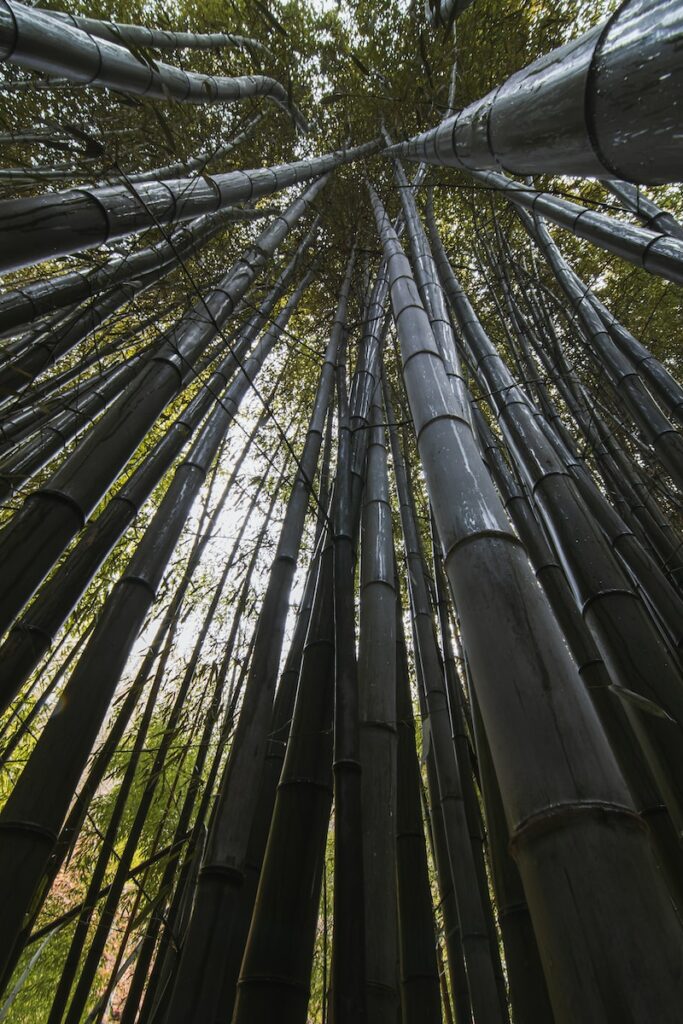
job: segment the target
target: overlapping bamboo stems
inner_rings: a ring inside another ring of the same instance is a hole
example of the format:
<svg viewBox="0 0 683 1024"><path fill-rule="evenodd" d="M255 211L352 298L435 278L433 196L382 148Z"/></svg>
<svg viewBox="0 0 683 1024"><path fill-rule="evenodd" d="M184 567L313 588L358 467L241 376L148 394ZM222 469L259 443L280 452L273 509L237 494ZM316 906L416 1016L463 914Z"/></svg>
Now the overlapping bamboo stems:
<svg viewBox="0 0 683 1024"><path fill-rule="evenodd" d="M76 546L33 602L28 612L17 621L0 648L0 707L6 707L32 672L100 566L187 442L215 401L220 401L240 362L247 355L257 333L263 326L286 290L311 237L309 233L281 274L257 311L238 334L236 343L228 339L229 354L224 357L201 389L174 421L140 466L94 520L88 524Z"/></svg>
<svg viewBox="0 0 683 1024"><path fill-rule="evenodd" d="M400 160L395 159L393 163L394 173L398 186L416 280L423 305L430 319L430 323L457 400L461 400L463 385L460 362L447 303L430 248L418 211L414 191L410 188Z"/></svg>
<svg viewBox="0 0 683 1024"><path fill-rule="evenodd" d="M579 456L573 441L557 415L545 415L553 430L544 425L544 430L565 463L575 477L584 500L595 516L596 520L663 628L674 648L679 651L683 645L683 604L680 595L672 585L656 561L629 526L604 498L594 482L583 460ZM527 359L531 361L531 353L527 333L521 333L519 339ZM541 395L545 397L545 404L552 408L544 385L538 382L537 387ZM513 299L510 306L519 314ZM533 374L533 363L529 362L529 366Z"/></svg>
<svg viewBox="0 0 683 1024"><path fill-rule="evenodd" d="M274 79L260 74L227 78L190 72L162 62L142 62L129 50L124 38L120 40L124 45L90 32L85 18L77 27L65 20L26 7L15 0L2 0L0 11L0 57L20 67L31 70L56 72L70 81L87 83L90 87L112 89L122 93L153 99L197 104L212 103L230 103L261 96L270 99L287 112L299 130L307 132L307 122L282 85Z"/></svg>
<svg viewBox="0 0 683 1024"><path fill-rule="evenodd" d="M586 289L561 256L541 218L537 216L532 221L520 211L523 222L537 242L574 309L589 341L591 354L605 370L629 415L679 488L683 490L683 439L651 397L638 373L639 367L620 352L587 293Z"/></svg>
<svg viewBox="0 0 683 1024"><path fill-rule="evenodd" d="M381 392L378 388L370 412L371 423L362 518L358 661L358 680L360 700L360 761L362 770L363 874L365 893L365 916L366 996L368 1020L396 1024L400 1005L398 975L398 917L396 884L397 778L396 645L396 602L392 528Z"/></svg>
<svg viewBox="0 0 683 1024"><path fill-rule="evenodd" d="M310 980L332 794L332 732L334 669L333 651L334 637L331 543L327 542L322 549L309 627L304 647L290 732L276 798L248 941L244 956L233 1017L235 1024L248 1020L250 1024L271 1020L274 1001L282 1024L303 1023L307 1016Z"/></svg>
<svg viewBox="0 0 683 1024"><path fill-rule="evenodd" d="M329 499L329 468L332 440L331 433L333 414L330 406L327 429L321 460L321 471L317 504L318 512L311 557L308 565L303 593L292 637L273 704L272 718L260 781L258 797L251 826L245 861L245 879L242 886L238 920L234 927L234 939L230 947L235 949L235 955L227 957L223 972L223 989L225 996L226 1019L231 1019L237 991L237 983L248 936L273 813L274 806L292 719L301 664L311 612L319 566L321 537L324 529Z"/></svg>
<svg viewBox="0 0 683 1024"><path fill-rule="evenodd" d="M324 424L331 393L337 350L343 329L351 272L349 267L343 286L333 330L324 357L317 394L307 434L257 623L254 655L245 689L243 705L231 753L225 767L198 884L198 890L169 1013L169 1021L185 1019L189 1013L206 1014L229 1013L235 994L225 989L223 964L229 963L229 972L235 980L243 954L245 936L238 927L250 833L258 802L262 768L265 757L292 583L299 555L308 505L322 442Z"/></svg>
<svg viewBox="0 0 683 1024"><path fill-rule="evenodd" d="M556 266L562 268L562 277L555 276L575 309L579 294L583 302L589 300L620 353L638 372L668 415L681 422L683 405L683 390L666 369L610 312L591 290L577 276L551 239L551 244L554 248L554 261L551 265L554 271ZM520 211L520 216L526 229L542 250L547 242L546 233L539 234L539 224L524 211ZM573 301L568 290L570 281L574 297ZM588 344L591 349L589 336Z"/></svg>
<svg viewBox="0 0 683 1024"><path fill-rule="evenodd" d="M651 487L604 422L563 349L558 332L547 310L543 308L540 322L542 334L533 347L546 372L555 383L567 408L593 453L608 492L622 515L634 528L644 542L653 548L663 568L675 583L683 576L683 545L681 539L663 513L651 492Z"/></svg>
<svg viewBox="0 0 683 1024"><path fill-rule="evenodd" d="M188 830L198 799L199 804L182 863L183 848L178 845L178 855L168 859L158 890L160 894L170 893L167 903L151 916L145 932L133 977L127 995L122 1021L136 1015L139 1008L143 1020L142 999L151 1007L155 988L154 982L166 960L169 942L174 939L180 901L185 891L185 883L189 866L196 855L198 837L204 834L206 811L213 793L214 783L229 735L251 655L247 656L238 680L225 697L227 671L233 657L252 585L253 568L268 525L266 520L258 544L254 549L234 604L232 624L226 640L210 706L206 716L196 759L175 829L178 841ZM218 735L206 780L204 772L213 735L217 731ZM162 926L161 940L157 949L154 968L148 979L148 974ZM224 722L219 724L221 703L225 704Z"/></svg>
<svg viewBox="0 0 683 1024"><path fill-rule="evenodd" d="M433 746L428 743L425 756L428 795L421 785L421 796L424 807L424 817L428 824L427 830L433 864L437 879L440 898L441 926L446 954L446 964L450 986L444 975L440 979L443 1005L447 1018L452 1004L458 1019L471 1022L470 1001L461 938L454 882L449 859L444 820L438 797L439 790L434 757ZM425 696L426 689L419 654L414 619L411 623L414 658L414 669L416 674L421 723L426 723L429 717ZM443 970L443 956L439 936L436 948L440 976Z"/></svg>
<svg viewBox="0 0 683 1024"><path fill-rule="evenodd" d="M257 799L250 830L244 866L244 881L240 889L238 915L233 927L230 948L226 953L223 971L222 1005L227 1019L232 1017L240 969L248 935L283 761L293 713L297 684L310 617L319 565L320 540L325 523L329 496L329 468L332 439L332 411L330 406L327 416L326 434L322 453L315 533L302 597L290 646L286 658L275 697ZM326 358L322 366L320 383L321 391L314 407L311 423L314 439L313 449L321 443L317 437L323 393L332 385L333 365ZM333 348L337 339L331 339Z"/></svg>
<svg viewBox="0 0 683 1024"><path fill-rule="evenodd" d="M4 424L8 425L10 437L14 427L15 417L23 430L22 416L26 418L26 425L32 424L52 405L61 401L63 390L75 380L84 386L96 376L85 373L96 363L101 363L120 352L124 352L140 337L146 337L146 332L153 326L157 332L161 330L161 325L177 314L181 307L181 302L173 301L162 305L151 314L140 319L132 320L124 330L115 333L107 342L94 344L82 359L72 361L71 365L48 375L44 381L33 382L25 392L8 401L0 401L3 418L0 424L0 434L4 435Z"/></svg>
<svg viewBox="0 0 683 1024"><path fill-rule="evenodd" d="M27 349L14 356L12 343L2 350L8 359L0 368L0 392L10 394L20 393L53 364L103 326L117 311L166 278L186 259L198 252L209 241L224 231L228 223L242 218L234 215L229 218L217 214L198 219L205 221L204 230L196 233L187 233L184 238L181 230L173 232L166 244L166 258L146 270L131 268L129 274L116 274L119 280L112 288L108 286L105 278L101 284L102 291L85 306L55 322L53 317L31 340ZM244 219L257 219L263 214L248 210ZM131 258L131 263L142 263Z"/></svg>
<svg viewBox="0 0 683 1024"><path fill-rule="evenodd" d="M434 629L433 610L426 577L426 569L417 526L415 507L397 434L393 409L385 395L387 413L408 572L408 583L417 649L424 692L428 741L433 751L437 788L431 795L443 817L448 859L455 892L459 927L459 939L465 964L471 1017L478 1021L507 1021L506 1009L499 997L494 961L497 951L492 947L469 834L459 765L456 759L443 667Z"/></svg>
<svg viewBox="0 0 683 1024"><path fill-rule="evenodd" d="M510 292L503 273L502 278L508 307L523 361L538 393L541 407L547 422L537 420L562 459L573 472L584 500L643 595L654 610L675 649L680 649L683 644L683 603L659 567L628 526L605 500L594 483L585 465L585 461L578 456L574 442L554 407L544 383L539 379L531 354L528 331L520 310Z"/></svg>
<svg viewBox="0 0 683 1024"><path fill-rule="evenodd" d="M654 202L641 193L640 189L629 182L605 179L600 183L612 194L650 230L658 231L676 238L683 240L683 227L670 212L661 208Z"/></svg>
<svg viewBox="0 0 683 1024"><path fill-rule="evenodd" d="M353 519L351 433L346 380L346 363L340 352L337 364L338 440L333 507L333 570L335 661L333 776L334 780L334 886L333 905L334 921L331 978L332 1017L341 1024L368 1020L366 973L364 846L362 807L362 768L360 758L360 718L355 618L355 537L357 526Z"/></svg>
<svg viewBox="0 0 683 1024"><path fill-rule="evenodd" d="M484 458L512 522L526 550L537 578L547 597L565 637L582 679L596 707L608 739L628 783L636 808L652 830L658 858L666 871L669 887L680 905L683 883L681 854L676 831L624 711L612 692L612 679L602 659L596 644L583 619L568 582L525 491L517 482L482 412L475 407L474 416Z"/></svg>
<svg viewBox="0 0 683 1024"><path fill-rule="evenodd" d="M0 421L0 435L5 439L4 443L0 442L0 450L4 456L17 446L59 421L66 413L79 414L86 413L95 393L116 373L126 361L126 357L117 360L113 359L97 373L82 378L43 402L22 403L21 408L11 413ZM156 340L146 345L142 343L135 354L152 354Z"/></svg>
<svg viewBox="0 0 683 1024"><path fill-rule="evenodd" d="M204 551L212 535L205 503L205 509L200 520L198 533L189 555L182 575L173 593L156 632L105 740L79 790L77 798L59 836L59 843L50 861L50 872L53 876L73 847L87 809L105 775L112 757L138 704L141 693L158 659L167 660L170 653L169 643ZM228 482L211 515L211 521L216 522L223 509L232 488L238 479L245 460L252 452L252 448L268 417L265 411L258 419L233 464ZM229 659L234 639L226 644L225 657ZM223 686L225 674L223 670L219 675ZM207 503L211 490L211 486L207 492Z"/></svg>
<svg viewBox="0 0 683 1024"><path fill-rule="evenodd" d="M256 276L302 216L307 212L327 179L319 177L257 238L256 242L209 293L200 299L169 333L166 343L86 436L82 442L41 489L31 495L0 535L0 555L6 579L5 601L0 602L0 630L7 628L60 555L85 522L163 410L193 377L194 365L231 317Z"/></svg>
<svg viewBox="0 0 683 1024"><path fill-rule="evenodd" d="M538 938L556 1021L599 1020L607 1012L642 1022L652 1020L653 1002L661 1020L674 1020L681 942L681 929L656 868L623 780L555 620L534 579L520 543L511 532L498 497L480 459L465 411L456 408L426 314L415 300L410 268L378 198L372 198L391 279L393 305L402 349L404 373L421 459L444 553L445 562L509 824L510 835ZM627 965L634 955L643 968L637 980ZM460 488L460 501L452 502L454 480Z"/></svg>
<svg viewBox="0 0 683 1024"><path fill-rule="evenodd" d="M92 984L116 914L117 906L165 766L165 761L175 737L195 675L205 640L239 550L244 531L257 505L265 478L255 490L244 516L243 521L209 605L175 695L173 707L169 716L133 820L125 835L125 844L119 855L112 886L103 906L97 926L89 941L89 947L65 1019L65 1024L72 1024L81 1020ZM264 541L270 518L280 495L287 468L286 461L279 473L265 516L265 522L252 548L251 556L245 572L245 579L250 580ZM220 696L220 682L217 678L213 695L214 700ZM48 1024L59 1024L62 1011L58 1011ZM127 779L131 784L135 773L134 765ZM103 860L108 860L109 851L103 851ZM102 875L106 867L106 862L102 867ZM86 937L82 934L81 945Z"/></svg>
<svg viewBox="0 0 683 1024"><path fill-rule="evenodd" d="M336 328L326 355L303 453L258 619L254 656L247 683L241 717L224 772L200 877L196 901L172 997L169 1019L179 1019L191 1012L217 1014L230 1008L235 993L226 991L224 972L211 970L212 963L229 963L229 974L236 980L244 948L245 936L235 924L241 920L240 909L251 825L258 800L261 770L267 744L274 689L279 668L292 583L299 553L312 481L320 452L340 327Z"/></svg>
<svg viewBox="0 0 683 1024"><path fill-rule="evenodd" d="M277 1002L279 1019L287 1024L304 1024L307 1015L310 981L332 793L332 741L334 688L333 552L330 537L323 541L311 619L303 655L289 737L276 797L250 933L243 961L234 1016L235 1024L270 1021L273 1003ZM378 378L378 362L383 328L386 281L380 269L365 315L361 348L352 386L353 422L362 424L367 421L373 384ZM367 430L354 430L352 465L363 466L358 452L365 449ZM354 534L360 511L362 478L353 477L352 499ZM342 338L343 320L337 312L334 328Z"/></svg>
<svg viewBox="0 0 683 1024"><path fill-rule="evenodd" d="M216 746L203 787L196 792L200 798L191 835L168 911L158 923L163 926L150 977L146 984L144 976L140 979L139 990L145 987L140 1005L136 1000L132 984L122 1020L130 1022L138 1017L139 1021L163 1019L171 992L172 983L179 955L186 932L207 832L206 822L209 817L215 791L215 783L223 763L225 750L231 740L235 721L254 649L254 634L252 630L246 653L242 658L236 678L234 669L227 704L220 725ZM234 618L219 670L220 687L223 687L240 629L240 620ZM188 813L192 811L195 797L192 795ZM246 602L247 592L243 587L242 596Z"/></svg>
<svg viewBox="0 0 683 1024"><path fill-rule="evenodd" d="M639 694L665 710L678 722L683 722L683 691L679 666L664 643L637 591L610 549L598 525L543 429L542 424L485 332L446 258L432 214L430 220L432 243L445 286L485 392L498 419L507 444L551 537L587 626L591 630L617 691ZM683 783L676 731L660 719L626 707L678 830L683 824L681 805Z"/></svg>
<svg viewBox="0 0 683 1024"><path fill-rule="evenodd" d="M201 50L211 50L229 47L244 49L250 52L257 51L267 57L273 58L273 54L264 44L253 38L233 33L200 33L152 29L146 26L92 18L59 11L44 11L51 16L69 23L93 36L124 45L144 46L163 51L170 51L187 48Z"/></svg>
<svg viewBox="0 0 683 1024"><path fill-rule="evenodd" d="M139 277L170 262L175 263L180 256L185 256L204 245L237 216L245 215L244 219L257 219L264 211L228 208L213 214L206 214L179 226L160 241L125 256L113 256L97 269L89 271L70 271L64 274L37 280L5 292L0 298L0 333L4 335L25 325L31 326L40 318L63 310L69 306L92 298L125 280Z"/></svg>
<svg viewBox="0 0 683 1024"><path fill-rule="evenodd" d="M3 250L0 256L0 274L56 256L77 253L120 238L136 234L147 228L181 223L244 201L253 201L310 179L319 177L340 166L371 155L378 149L378 142L374 142L287 164L252 170L239 170L211 176L205 174L190 178L166 179L130 185L106 186L49 193L41 196L0 202L0 232L3 238Z"/></svg>
<svg viewBox="0 0 683 1024"><path fill-rule="evenodd" d="M622 353L634 364L658 401L670 416L678 420L679 424L683 422L683 389L658 359L622 325L592 291L586 289L586 293L595 307L613 340Z"/></svg>
<svg viewBox="0 0 683 1024"><path fill-rule="evenodd" d="M537 191L532 187L517 182L498 172L470 170L472 177L483 185L500 192L517 208L525 209L541 217L546 217L560 226L625 260L676 283L683 283L683 241L627 223L550 193Z"/></svg>
<svg viewBox="0 0 683 1024"><path fill-rule="evenodd" d="M395 148L396 153L416 160L459 167L466 170L504 167L514 174L553 174L608 178L651 184L680 180L680 140L676 101L683 79L677 51L682 16L676 0L652 0L646 4L626 7L573 41L547 53L447 120Z"/></svg>
<svg viewBox="0 0 683 1024"><path fill-rule="evenodd" d="M27 486L30 480L62 453L72 440L89 428L111 405L134 379L143 364L149 360L151 353L136 353L122 364L111 369L96 386L88 391L79 401L47 420L35 434L19 442L0 461L0 501L4 502Z"/></svg>
<svg viewBox="0 0 683 1024"><path fill-rule="evenodd" d="M0 816L0 861L6 861L10 877L14 873L12 892L8 897L2 959L5 964L38 887L79 778L105 714L131 648L154 599L168 560L176 545L190 511L223 438L243 398L280 335L309 282L309 272L243 365L220 405L208 417L186 458L177 468L172 481L127 568L118 583L62 696L63 713L50 719ZM96 689L90 685L93 677L99 681Z"/></svg>
<svg viewBox="0 0 683 1024"><path fill-rule="evenodd" d="M396 845L396 874L399 932L401 1003L401 1019L404 1024L441 1024L442 1020L438 965L436 955L436 935L421 803L420 767L417 752L411 691L399 588L395 585L396 605L396 713L397 735L397 804L395 837Z"/></svg>
<svg viewBox="0 0 683 1024"><path fill-rule="evenodd" d="M123 968L121 965L133 934L142 916L156 908L163 896L158 892L153 896L149 896L151 865L145 872L139 883L132 877L136 890L132 906L124 908L125 917L121 924L122 936L118 943L118 951L103 990L96 995L95 1011L100 1013L100 1022L114 990L118 985L129 966L136 961L142 945L142 938L136 934L131 950L125 960ZM196 737L200 729L200 718L188 716L183 724L188 730L187 740L172 756L165 767L167 792L162 804L160 796L160 818L155 829L150 829L151 834L149 842L152 849L159 849L168 816L173 812L188 760L191 764L190 752L194 750ZM139 911L144 897L145 907ZM170 773L171 777L170 786L167 780ZM108 893L104 902L110 897Z"/></svg>
<svg viewBox="0 0 683 1024"><path fill-rule="evenodd" d="M31 929L46 896L62 866L72 853L94 797L109 768L112 758L139 703L145 687L159 658L158 672L160 679L169 655L185 597L210 532L201 533L207 519L209 503L216 478L215 472L207 491L199 524L199 530L178 585L173 594L107 735L97 752L72 804L46 868L43 883L42 898L35 901L31 913L25 920L22 932L15 943L12 960L7 964L3 976L3 986L8 983L17 960L25 944L29 942ZM87 628L80 645L75 646L45 693L51 693L54 684L83 649L95 624L94 619ZM231 477L234 482L255 438L253 432L236 460ZM212 519L220 513L220 502Z"/></svg>
<svg viewBox="0 0 683 1024"><path fill-rule="evenodd" d="M474 862L490 943L499 996L502 1006L507 1008L507 993L499 951L500 941L492 908L488 877L486 843L480 804L474 777L472 753L475 745L470 711L465 701L463 687L457 665L451 629L451 618L447 583L432 516L432 560L435 581L434 586L438 629L443 655L444 671L453 735Z"/></svg>
<svg viewBox="0 0 683 1024"><path fill-rule="evenodd" d="M590 510L603 533L654 616L674 652L678 654L679 662L683 645L683 604L680 593L671 584L655 560L626 523L604 498L581 458L546 426L543 431L574 478L585 505Z"/></svg>
<svg viewBox="0 0 683 1024"><path fill-rule="evenodd" d="M536 939L522 882L514 859L510 852L508 826L488 744L475 697L472 702L472 713L476 742L480 786L486 819L489 855L499 923L504 945L510 998L515 1024L552 1024L554 1019Z"/></svg>

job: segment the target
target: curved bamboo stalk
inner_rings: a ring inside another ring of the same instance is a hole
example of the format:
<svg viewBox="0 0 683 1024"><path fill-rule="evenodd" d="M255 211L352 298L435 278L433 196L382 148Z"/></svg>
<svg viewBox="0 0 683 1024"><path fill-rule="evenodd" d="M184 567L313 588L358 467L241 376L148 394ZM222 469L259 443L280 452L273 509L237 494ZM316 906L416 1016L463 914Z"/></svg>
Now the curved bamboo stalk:
<svg viewBox="0 0 683 1024"><path fill-rule="evenodd" d="M619 179L649 184L680 180L681 146L680 123L677 99L683 85L683 75L677 50L683 16L677 0L646 0L619 8L615 14L580 37L542 57L507 79L504 83L436 127L394 147L396 153L416 160L468 169L505 168L515 174L557 174Z"/></svg>
<svg viewBox="0 0 683 1024"><path fill-rule="evenodd" d="M92 34L82 18L76 27L69 16L64 19L24 5L14 0L3 0L0 9L0 58L27 69L56 73L70 81L152 99L200 104L213 102L228 103L261 96L271 99L286 111L300 131L307 132L308 125L302 113L292 101L284 87L274 79L263 75L252 75L229 78L189 72L161 62L141 62L127 47L132 44L130 27L124 28L118 42L113 42L99 31Z"/></svg>
<svg viewBox="0 0 683 1024"><path fill-rule="evenodd" d="M264 44L253 38L231 33L199 33L154 29L144 26L97 19L69 13L45 10L45 14L72 25L92 36L116 43L127 45L147 47L163 51L171 51L179 49L215 50L229 47L258 52L273 60L275 56Z"/></svg>
<svg viewBox="0 0 683 1024"><path fill-rule="evenodd" d="M0 560L3 564L7 584L0 607L0 631L8 627L72 538L78 533L161 412L193 376L194 365L210 342L230 318L258 273L295 225L307 211L327 180L321 177L307 188L259 237L255 243L206 296L175 325L158 353L141 371L43 488L31 495L0 535ZM46 527L49 535L38 545L37 538Z"/></svg>
<svg viewBox="0 0 683 1024"><path fill-rule="evenodd" d="M456 408L426 315L416 299L410 268L378 198L371 195L392 283L392 298L403 357L404 374L420 452L449 577L509 823L511 839L537 934L557 1024L615 1016L644 1024L652 1019L654 1002L659 1019L674 1022L680 981L681 929L651 855L646 836L638 829L632 802L557 625L536 584L520 543L510 530L498 498L478 455L465 410ZM633 955L642 966L637 980L628 966ZM662 936L665 929L671 957L663 955ZM454 483L460 490L458 502L452 500ZM595 914L595 897L600 892L600 912ZM587 965L601 963L596 974ZM638 908L631 901L638 892Z"/></svg>
<svg viewBox="0 0 683 1024"><path fill-rule="evenodd" d="M244 364L221 404L211 413L183 462L177 468L171 484L96 627L62 696L62 713L50 719L0 816L0 863L7 863L14 878L11 894L7 894L5 925L0 947L3 966L10 957L24 917L34 899L74 791L134 641L153 602L167 564L207 472L240 403L279 337L310 280L309 272ZM96 689L91 684L93 677L99 682Z"/></svg>
<svg viewBox="0 0 683 1024"><path fill-rule="evenodd" d="M212 176L146 181L130 186L126 184L49 193L31 198L0 201L0 233L3 243L0 259L0 274L56 256L73 254L141 231L146 228L179 223L245 201L251 201L324 174L337 167L371 155L378 149L379 143L375 141L360 146L269 168L233 171Z"/></svg>

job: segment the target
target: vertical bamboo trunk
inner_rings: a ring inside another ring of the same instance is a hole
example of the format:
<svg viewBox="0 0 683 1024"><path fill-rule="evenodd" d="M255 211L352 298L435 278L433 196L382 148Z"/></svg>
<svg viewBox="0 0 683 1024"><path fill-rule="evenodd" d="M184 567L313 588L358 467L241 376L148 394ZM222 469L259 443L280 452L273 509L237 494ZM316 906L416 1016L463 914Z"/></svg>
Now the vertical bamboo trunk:
<svg viewBox="0 0 683 1024"><path fill-rule="evenodd" d="M379 1024L396 1024L399 1009L398 974L398 933L396 875L397 788L396 638L396 606L392 531L381 393L372 404L362 522L358 666L360 702L360 737L363 831L363 872L365 887L366 989L368 1019Z"/></svg>
<svg viewBox="0 0 683 1024"><path fill-rule="evenodd" d="M428 743L433 751L439 806L443 819L450 872L454 882L459 928L459 938L464 956L471 1013L474 1020L489 1021L506 1021L506 1012L499 998L493 962L494 951L491 946L470 840L458 764L456 760L442 663L435 636L433 612L425 574L425 565L417 528L415 508L395 427L390 427L393 460L409 574L409 589L427 710ZM395 416L389 402L385 400L389 423L395 423Z"/></svg>
<svg viewBox="0 0 683 1024"><path fill-rule="evenodd" d="M360 735L358 673L356 655L354 533L351 486L351 440L345 364L339 361L337 372L338 412L338 445L335 485L333 547L335 648L334 769L334 922L331 983L333 1018L336 1024L361 1024L367 1019L366 956L363 855L364 841L361 802L362 768L360 760Z"/></svg>
<svg viewBox="0 0 683 1024"><path fill-rule="evenodd" d="M469 710L465 705L462 685L457 668L451 633L451 622L446 579L436 537L436 531L433 525L433 560L436 590L437 611L444 661L444 668L453 732L453 737L461 782L476 876L491 949L491 955L500 1004L506 1011L508 998L499 950L499 936L496 927L489 888L486 845L480 806L473 775L471 742L474 747Z"/></svg>
<svg viewBox="0 0 683 1024"><path fill-rule="evenodd" d="M512 844L531 912L557 1022L652 1021L675 1021L681 987L681 929L655 865L625 785L554 618L537 587L522 548L510 530L497 495L480 460L465 410L455 408L426 314L415 300L410 267L378 198L371 195L393 287L392 298L403 358L403 371L423 465L453 595L502 794ZM459 502L452 501L454 483L459 489Z"/></svg>
<svg viewBox="0 0 683 1024"><path fill-rule="evenodd" d="M401 981L401 1024L441 1024L442 1020L434 918L420 796L420 768L416 749L414 721L400 599L397 591L396 598L396 637L397 783L396 851Z"/></svg>
<svg viewBox="0 0 683 1024"><path fill-rule="evenodd" d="M332 738L334 683L334 645L332 547L327 542L322 553L308 635L305 644L291 728L275 803L248 941L242 965L233 1020L234 1024L271 1024L274 1005L281 1024L306 1024L310 981L332 795Z"/></svg>
<svg viewBox="0 0 683 1024"><path fill-rule="evenodd" d="M499 789L479 711L475 700L473 709L478 759L489 841L493 882L505 952L511 1001L515 1024L553 1024L554 1019L535 935L520 875L509 849L509 833Z"/></svg>

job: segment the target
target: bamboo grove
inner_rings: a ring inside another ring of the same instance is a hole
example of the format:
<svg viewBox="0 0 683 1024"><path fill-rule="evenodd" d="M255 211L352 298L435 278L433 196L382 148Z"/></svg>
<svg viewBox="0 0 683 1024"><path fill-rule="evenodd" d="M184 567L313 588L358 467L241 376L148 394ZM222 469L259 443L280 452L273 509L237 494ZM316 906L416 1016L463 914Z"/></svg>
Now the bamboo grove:
<svg viewBox="0 0 683 1024"><path fill-rule="evenodd" d="M675 0L542 0L371 1L77 3L68 10L0 0L0 567L0 1022L122 1024L675 1024L683 1006L683 310L683 66L683 7Z"/></svg>

